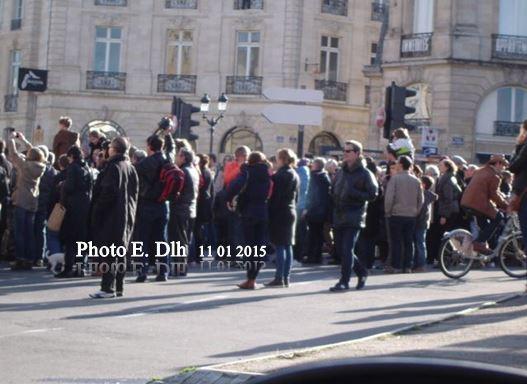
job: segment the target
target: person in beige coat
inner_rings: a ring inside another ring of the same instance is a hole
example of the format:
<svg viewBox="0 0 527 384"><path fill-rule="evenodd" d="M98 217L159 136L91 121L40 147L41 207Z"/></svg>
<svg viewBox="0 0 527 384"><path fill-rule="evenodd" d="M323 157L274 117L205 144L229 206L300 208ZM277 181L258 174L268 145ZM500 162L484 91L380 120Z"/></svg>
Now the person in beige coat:
<svg viewBox="0 0 527 384"><path fill-rule="evenodd" d="M12 202L14 206L14 231L16 260L12 267L13 270L26 270L31 269L36 256L35 249L35 239L34 226L35 214L38 208L38 199L40 178L44 173L46 166L44 155L41 150L32 146L20 132L14 132L8 142L9 160L13 163L16 174L16 186L12 195ZM27 152L25 156L16 150L15 138L25 145Z"/></svg>
<svg viewBox="0 0 527 384"><path fill-rule="evenodd" d="M400 156L397 161L397 167L398 173L391 178L387 185L385 195L385 214L389 221L389 225L392 242L392 266L395 271L401 271L408 272L411 270L414 251L413 237L416 224L416 219L420 212L423 204L423 190L420 180L410 173L413 163L410 157L406 156ZM401 253L404 246L404 255Z"/></svg>

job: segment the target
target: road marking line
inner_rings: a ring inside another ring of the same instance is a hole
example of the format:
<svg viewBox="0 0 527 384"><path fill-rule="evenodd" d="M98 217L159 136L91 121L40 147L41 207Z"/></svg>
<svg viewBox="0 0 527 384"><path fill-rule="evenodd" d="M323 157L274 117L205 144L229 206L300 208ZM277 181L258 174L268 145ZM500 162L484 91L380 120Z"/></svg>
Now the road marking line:
<svg viewBox="0 0 527 384"><path fill-rule="evenodd" d="M64 328L49 328L47 329L36 329L23 331L12 334L4 335L0 335L0 338L3 338L15 336L26 335L42 333L57 331L59 331L63 329Z"/></svg>

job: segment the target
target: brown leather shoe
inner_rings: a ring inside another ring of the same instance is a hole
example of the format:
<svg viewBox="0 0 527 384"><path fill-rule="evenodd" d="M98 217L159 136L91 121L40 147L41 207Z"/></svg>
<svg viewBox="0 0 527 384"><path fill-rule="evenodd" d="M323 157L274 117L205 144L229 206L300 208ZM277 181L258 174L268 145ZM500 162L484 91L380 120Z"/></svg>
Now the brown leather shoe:
<svg viewBox="0 0 527 384"><path fill-rule="evenodd" d="M248 280L243 283L236 285L241 289L248 290L252 290L256 289L256 285L255 280Z"/></svg>
<svg viewBox="0 0 527 384"><path fill-rule="evenodd" d="M487 247L484 243L474 242L473 243L473 250L477 252L478 253L485 255L491 255L493 254L493 250Z"/></svg>

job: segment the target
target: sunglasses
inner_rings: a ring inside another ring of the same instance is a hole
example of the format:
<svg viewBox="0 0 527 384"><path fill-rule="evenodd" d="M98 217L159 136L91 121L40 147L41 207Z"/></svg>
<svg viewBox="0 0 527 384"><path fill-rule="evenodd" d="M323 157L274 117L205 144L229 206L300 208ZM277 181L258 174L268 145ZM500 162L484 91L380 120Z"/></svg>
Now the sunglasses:
<svg viewBox="0 0 527 384"><path fill-rule="evenodd" d="M349 150L345 150L342 152L346 153L350 153L355 152L357 151L350 149Z"/></svg>

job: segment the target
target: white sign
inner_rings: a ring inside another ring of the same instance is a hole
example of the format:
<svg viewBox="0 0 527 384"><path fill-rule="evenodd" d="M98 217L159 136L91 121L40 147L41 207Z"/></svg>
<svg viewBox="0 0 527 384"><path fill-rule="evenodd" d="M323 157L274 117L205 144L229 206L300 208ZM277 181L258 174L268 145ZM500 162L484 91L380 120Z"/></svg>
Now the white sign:
<svg viewBox="0 0 527 384"><path fill-rule="evenodd" d="M272 87L263 91L263 95L268 99L272 100L292 102L315 103L322 103L323 99L323 91L319 90L290 88Z"/></svg>
<svg viewBox="0 0 527 384"><path fill-rule="evenodd" d="M272 123L277 124L305 125L320 126L322 125L322 108L317 106L291 105L283 104L272 104L265 107L262 113L262 115Z"/></svg>
<svg viewBox="0 0 527 384"><path fill-rule="evenodd" d="M437 128L426 127L422 127L422 132L421 145L424 149L426 147L431 148L437 148L438 146L438 137L439 133Z"/></svg>

